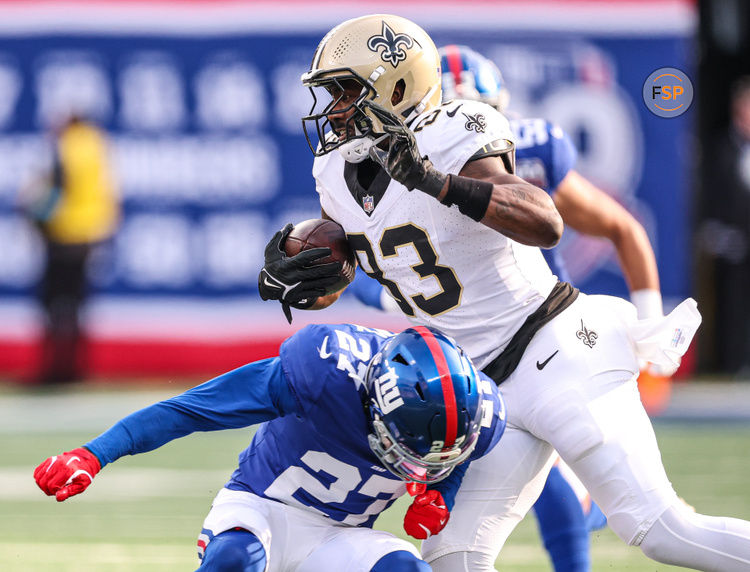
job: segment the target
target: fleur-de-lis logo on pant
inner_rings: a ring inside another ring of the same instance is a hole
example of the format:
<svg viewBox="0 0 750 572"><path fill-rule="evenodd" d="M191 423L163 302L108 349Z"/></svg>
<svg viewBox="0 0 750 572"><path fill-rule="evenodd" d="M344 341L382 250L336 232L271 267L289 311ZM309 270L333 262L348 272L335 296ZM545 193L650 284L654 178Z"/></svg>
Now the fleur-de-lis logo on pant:
<svg viewBox="0 0 750 572"><path fill-rule="evenodd" d="M465 113L461 113L466 117L467 121L465 125L465 129L469 131L473 130L479 133L484 133L486 126L486 121L484 115L480 113L473 115L469 115Z"/></svg>
<svg viewBox="0 0 750 572"><path fill-rule="evenodd" d="M595 331L587 329L584 324L582 319L581 322L581 329L576 332L576 336L583 341L584 344L591 348L595 345L598 335Z"/></svg>
<svg viewBox="0 0 750 572"><path fill-rule="evenodd" d="M367 45L370 50L376 52L382 51L380 54L383 61L392 64L395 69L400 62L405 60L407 56L405 49L411 48L415 42L409 35L402 33L395 34L385 21L382 21L382 35L371 36L368 40Z"/></svg>

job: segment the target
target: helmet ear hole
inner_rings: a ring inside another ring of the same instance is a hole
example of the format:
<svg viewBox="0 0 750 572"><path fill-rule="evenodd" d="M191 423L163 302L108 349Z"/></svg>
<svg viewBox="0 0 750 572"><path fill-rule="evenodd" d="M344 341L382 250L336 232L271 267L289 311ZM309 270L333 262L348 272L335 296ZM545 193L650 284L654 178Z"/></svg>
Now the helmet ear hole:
<svg viewBox="0 0 750 572"><path fill-rule="evenodd" d="M391 361L393 361L400 364L408 366L410 364L409 363L404 356L400 353L397 354L391 358Z"/></svg>
<svg viewBox="0 0 750 572"><path fill-rule="evenodd" d="M391 95L391 104L394 106L398 105L403 99L406 88L406 84L403 79L399 79L396 83L394 87L393 91Z"/></svg>
<svg viewBox="0 0 750 572"><path fill-rule="evenodd" d="M415 390L417 394L418 394L422 401L426 401L424 394L424 390L423 390L421 382L414 385L415 389Z"/></svg>

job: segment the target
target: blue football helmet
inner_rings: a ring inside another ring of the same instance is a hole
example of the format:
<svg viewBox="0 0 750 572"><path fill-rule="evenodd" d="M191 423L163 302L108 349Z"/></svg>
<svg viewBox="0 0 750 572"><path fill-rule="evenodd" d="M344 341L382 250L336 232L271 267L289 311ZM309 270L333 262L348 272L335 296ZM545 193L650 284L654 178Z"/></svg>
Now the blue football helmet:
<svg viewBox="0 0 750 572"><path fill-rule="evenodd" d="M365 378L369 399L368 407L373 431L368 437L370 447L382 464L394 474L409 481L432 483L443 479L449 475L453 468L467 459L475 448L479 434L482 415L482 399L480 394L478 373L465 353L449 338L437 330L421 326L409 329L392 337L370 363Z"/></svg>
<svg viewBox="0 0 750 572"><path fill-rule="evenodd" d="M438 50L441 60L443 101L454 99L464 99L480 101L488 104L502 112L509 103L510 95L500 70L495 63L467 46L451 44L443 47Z"/></svg>

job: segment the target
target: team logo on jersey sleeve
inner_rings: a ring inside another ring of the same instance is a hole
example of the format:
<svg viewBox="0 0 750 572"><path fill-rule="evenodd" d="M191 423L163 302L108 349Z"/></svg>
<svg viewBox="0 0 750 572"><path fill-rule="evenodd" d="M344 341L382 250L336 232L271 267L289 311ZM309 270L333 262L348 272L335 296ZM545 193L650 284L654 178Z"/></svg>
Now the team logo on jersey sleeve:
<svg viewBox="0 0 750 572"><path fill-rule="evenodd" d="M576 337L582 340L584 344L591 348L595 345L598 335L595 331L587 329L582 320L581 321L581 329L576 332Z"/></svg>
<svg viewBox="0 0 750 572"><path fill-rule="evenodd" d="M376 35L369 38L366 46L372 51L377 53L382 50L380 54L382 60L393 65L395 69L400 62L405 60L407 56L405 49L410 49L413 45L413 40L409 35L402 33L395 33L385 21L382 21L382 35Z"/></svg>
<svg viewBox="0 0 750 572"><path fill-rule="evenodd" d="M470 115L462 112L462 114L466 117L467 121L464 127L469 131L475 131L478 133L484 133L486 126L486 120L484 115L480 113L474 115Z"/></svg>

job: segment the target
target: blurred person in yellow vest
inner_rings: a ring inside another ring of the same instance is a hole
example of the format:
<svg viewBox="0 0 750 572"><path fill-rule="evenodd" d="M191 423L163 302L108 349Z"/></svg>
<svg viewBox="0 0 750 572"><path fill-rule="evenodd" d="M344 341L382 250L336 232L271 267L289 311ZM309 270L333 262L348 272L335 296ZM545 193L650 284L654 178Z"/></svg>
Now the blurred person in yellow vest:
<svg viewBox="0 0 750 572"><path fill-rule="evenodd" d="M39 299L45 314L45 336L42 348L39 381L43 383L63 383L81 379L85 372L82 345L82 334L79 315L88 293L87 266L93 248L111 238L116 231L119 219L119 201L109 164L106 136L99 128L78 116L72 116L56 134L54 165L41 184L35 185L36 190L31 198L27 197L25 210L38 228L45 243L46 262L39 289Z"/></svg>

